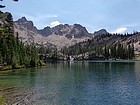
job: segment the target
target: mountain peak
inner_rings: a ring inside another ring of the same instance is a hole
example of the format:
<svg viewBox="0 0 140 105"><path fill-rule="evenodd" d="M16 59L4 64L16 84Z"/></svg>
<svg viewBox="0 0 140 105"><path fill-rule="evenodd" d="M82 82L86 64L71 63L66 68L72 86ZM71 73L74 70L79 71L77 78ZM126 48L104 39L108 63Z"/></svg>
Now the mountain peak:
<svg viewBox="0 0 140 105"><path fill-rule="evenodd" d="M82 25L74 23L76 24L72 25L75 27L84 27Z"/></svg>
<svg viewBox="0 0 140 105"><path fill-rule="evenodd" d="M27 22L27 21L26 17L21 17L23 18L18 19L18 22Z"/></svg>
<svg viewBox="0 0 140 105"><path fill-rule="evenodd" d="M91 37L86 28L79 24L70 25L68 24L61 24L51 28L52 27L46 27L43 29L39 30L34 26L33 22L28 20L24 17L21 18L16 21L15 20L15 25L19 25L19 26L24 28L26 29L42 35L43 36L55 35L64 36L69 39L75 38L90 37Z"/></svg>
<svg viewBox="0 0 140 105"><path fill-rule="evenodd" d="M28 30L32 30L32 31L37 33L37 28L35 27L33 22L26 19L26 17L23 17L14 22L17 24L27 29Z"/></svg>
<svg viewBox="0 0 140 105"><path fill-rule="evenodd" d="M52 34L51 29L49 26L45 27L44 29L38 30L38 34L39 33L43 36L48 36Z"/></svg>
<svg viewBox="0 0 140 105"><path fill-rule="evenodd" d="M95 31L93 35L97 36L98 35L105 35L109 33L105 30L107 29L102 29L98 31Z"/></svg>

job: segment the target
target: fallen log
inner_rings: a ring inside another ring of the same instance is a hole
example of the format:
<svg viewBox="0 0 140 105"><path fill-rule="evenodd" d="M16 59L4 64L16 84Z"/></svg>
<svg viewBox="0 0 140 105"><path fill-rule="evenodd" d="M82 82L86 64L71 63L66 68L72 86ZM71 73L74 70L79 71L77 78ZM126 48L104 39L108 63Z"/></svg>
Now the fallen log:
<svg viewBox="0 0 140 105"><path fill-rule="evenodd" d="M35 92L32 92L28 94L23 98L17 102L12 105L19 105L23 103L29 104L30 105L31 104L29 100L29 98L37 91L33 91Z"/></svg>

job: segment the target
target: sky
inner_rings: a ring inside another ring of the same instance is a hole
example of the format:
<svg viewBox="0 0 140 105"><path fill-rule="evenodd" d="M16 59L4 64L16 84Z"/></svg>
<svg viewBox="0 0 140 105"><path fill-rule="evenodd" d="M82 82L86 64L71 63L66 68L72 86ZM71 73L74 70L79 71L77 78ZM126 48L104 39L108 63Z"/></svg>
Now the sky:
<svg viewBox="0 0 140 105"><path fill-rule="evenodd" d="M29 20L32 20L38 29L42 29L47 26L53 27L60 24L68 24L72 25L76 23L76 24L80 24L85 27L86 27L88 31L92 33L95 31L102 29L106 29L108 32L113 33L124 33L128 32L130 33L134 31L140 31L140 0L19 0L19 2L14 2L11 0L5 0L0 4L5 4L7 7L1 10L7 12L12 12L14 20L16 20L24 16Z"/></svg>

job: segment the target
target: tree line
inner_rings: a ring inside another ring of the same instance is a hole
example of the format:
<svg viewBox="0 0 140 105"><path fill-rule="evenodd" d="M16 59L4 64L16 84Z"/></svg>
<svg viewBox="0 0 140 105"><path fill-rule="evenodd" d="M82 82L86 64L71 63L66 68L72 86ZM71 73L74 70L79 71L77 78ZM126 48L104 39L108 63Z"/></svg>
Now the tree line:
<svg viewBox="0 0 140 105"><path fill-rule="evenodd" d="M92 39L87 41L79 42L81 43L76 43L76 44L69 47L65 47L61 49L61 52L65 55L71 55L75 57L75 59L104 59L104 60L107 59L107 60L110 59L115 59L113 60L120 59L133 59L135 58L134 49L134 44L132 43L122 44L121 42L117 41L114 43L110 45L111 44L105 44L108 42L104 41L101 41L100 43L99 39L102 40L101 36L100 38ZM103 35L104 38L105 36L105 38L108 36ZM110 35L107 37L111 37Z"/></svg>
<svg viewBox="0 0 140 105"><path fill-rule="evenodd" d="M39 46L41 47L36 47L36 45L35 43L29 44L25 44L21 41L19 39L19 34L14 32L13 21L12 15L9 13L10 14L6 14L2 12L0 12L0 65L9 65L13 68L16 68L21 66L26 67L33 67L43 65L46 60L53 60L55 61L59 59L63 59L69 56L70 55L74 56L76 60L83 59L129 59L134 59L135 56L134 51L134 47L133 43L129 43L125 44L120 43L119 41L114 43L110 45L105 41L104 42L104 38L109 37L113 36L109 34L108 35L104 35L98 36L97 37L90 40L81 42L76 44L72 46L62 48L59 52L57 48L57 47L50 45L46 48L43 44L43 43ZM125 36L119 36L123 38L124 37L125 39ZM115 36L114 36L115 38L117 37Z"/></svg>
<svg viewBox="0 0 140 105"><path fill-rule="evenodd" d="M0 12L0 64L4 66L9 65L13 68L22 67L20 66L29 67L33 67L38 66L43 64L43 62L39 59L39 55L35 44L33 43L28 45L27 43L26 45L19 40L19 36L17 32L15 36L14 34L13 20L12 16L9 12L9 14L5 14L2 12Z"/></svg>

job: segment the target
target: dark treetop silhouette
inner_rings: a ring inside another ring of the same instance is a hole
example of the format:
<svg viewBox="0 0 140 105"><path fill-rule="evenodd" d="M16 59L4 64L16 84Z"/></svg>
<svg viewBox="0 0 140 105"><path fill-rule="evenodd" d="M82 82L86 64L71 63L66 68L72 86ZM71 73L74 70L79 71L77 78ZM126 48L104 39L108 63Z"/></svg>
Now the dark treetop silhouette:
<svg viewBox="0 0 140 105"><path fill-rule="evenodd" d="M4 8L5 6L6 5L1 5L0 3L0 8ZM12 0L16 2L20 0ZM0 1L4 1L2 0L0 0Z"/></svg>

